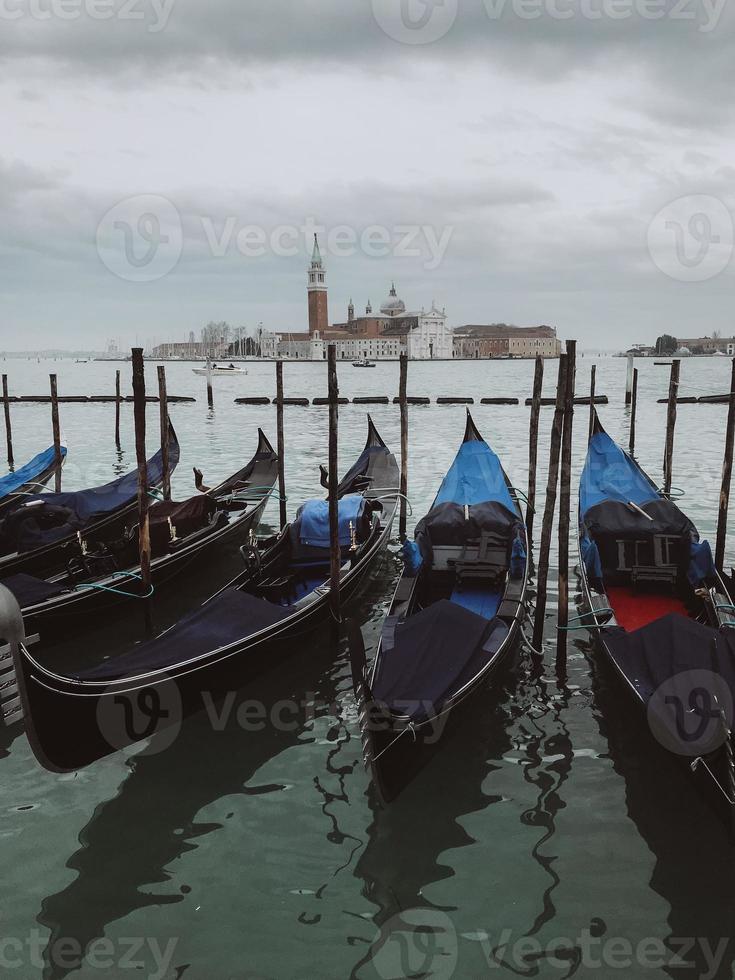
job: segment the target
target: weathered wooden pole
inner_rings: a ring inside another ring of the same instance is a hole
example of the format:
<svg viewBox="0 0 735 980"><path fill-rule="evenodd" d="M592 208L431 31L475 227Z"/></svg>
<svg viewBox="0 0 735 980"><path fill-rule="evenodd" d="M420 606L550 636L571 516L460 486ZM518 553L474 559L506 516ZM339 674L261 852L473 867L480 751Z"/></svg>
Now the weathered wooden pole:
<svg viewBox="0 0 735 980"><path fill-rule="evenodd" d="M631 408L629 447L629 454L633 457L635 450L636 426L637 397L638 377L638 369L634 369Z"/></svg>
<svg viewBox="0 0 735 980"><path fill-rule="evenodd" d="M626 387L625 400L626 405L630 404L632 396L633 375L634 365L634 355L629 353L627 357Z"/></svg>
<svg viewBox="0 0 735 980"><path fill-rule="evenodd" d="M161 451L162 455L162 492L165 500L171 500L171 477L169 451L169 421L165 369L164 365L158 365L157 371L159 394Z"/></svg>
<svg viewBox="0 0 735 980"><path fill-rule="evenodd" d="M596 366L594 363L591 367L590 384L590 405L589 416L588 439L588 444L592 437L594 428L595 412L596 373Z"/></svg>
<svg viewBox="0 0 735 980"><path fill-rule="evenodd" d="M6 435L7 455L8 466L11 470L14 465L12 434L8 385L8 379L6 374L2 374L2 387Z"/></svg>
<svg viewBox="0 0 735 980"><path fill-rule="evenodd" d="M139 549L141 584L143 596L150 591L151 579L151 550L150 539L148 477L145 441L146 435L146 397L143 352L142 348L132 348L132 381L134 404L135 443L138 472L138 505ZM152 610L150 598L144 598L144 618L146 631L150 636L153 632Z"/></svg>
<svg viewBox="0 0 735 980"><path fill-rule="evenodd" d="M212 375L212 369L211 360L208 354L206 362L206 374L207 394L208 406L211 410L214 405L213 398Z"/></svg>
<svg viewBox="0 0 735 980"><path fill-rule="evenodd" d="M279 498L280 528L284 528L287 522L285 474L284 410L283 401L284 396L283 375L283 362L279 358L276 362L276 400L277 434L278 474Z"/></svg>
<svg viewBox="0 0 735 980"><path fill-rule="evenodd" d="M677 399L679 383L680 359L673 359L671 366L671 371L668 400L664 463L664 483L663 492L668 495L671 489L674 440L674 435L677 413Z"/></svg>
<svg viewBox="0 0 735 980"><path fill-rule="evenodd" d="M529 468L526 515L527 540L532 541L533 533L534 516L536 501L536 482L538 447L538 434L543 383L544 365L542 357L536 356L529 428Z"/></svg>
<svg viewBox="0 0 735 980"><path fill-rule="evenodd" d="M330 604L333 617L336 624L340 623L340 578L341 556L339 538L337 486L338 488L338 398L339 394L336 361L336 347L331 343L328 347L328 389L329 411L328 476L330 542Z"/></svg>
<svg viewBox="0 0 735 980"><path fill-rule="evenodd" d="M726 433L722 472L722 479L719 504L715 554L715 564L718 571L723 571L727 528L729 500L733 460L733 446L735 439L735 358L733 358L729 398L729 402Z"/></svg>
<svg viewBox="0 0 735 980"><path fill-rule="evenodd" d="M560 354L555 409L551 433L549 466L544 513L537 571L537 590L534 625L533 646L537 651L542 649L545 616L547 597L547 584L553 521L556 502L559 465L559 457L562 438L564 408L566 393L567 354Z"/></svg>
<svg viewBox="0 0 735 980"><path fill-rule="evenodd" d="M399 363L399 391L401 456L400 485L399 536L402 541L406 538L407 515L407 497L408 449L408 417L407 394L407 381L408 359L407 353L401 353Z"/></svg>
<svg viewBox="0 0 735 980"><path fill-rule="evenodd" d="M568 340L566 344L567 358L563 428L561 451L559 535L558 542L558 617L556 663L557 676L561 680L565 679L567 662L567 630L569 619L569 545L571 494L571 470L576 362L576 340Z"/></svg>
<svg viewBox="0 0 735 980"><path fill-rule="evenodd" d="M61 492L61 478L62 464L59 415L58 402L57 379L56 374L50 374L51 405L52 425L53 441L55 453L55 493Z"/></svg>
<svg viewBox="0 0 735 980"><path fill-rule="evenodd" d="M116 370L116 392L115 415L115 443L117 448L120 449L120 415L121 393L121 387L120 370Z"/></svg>

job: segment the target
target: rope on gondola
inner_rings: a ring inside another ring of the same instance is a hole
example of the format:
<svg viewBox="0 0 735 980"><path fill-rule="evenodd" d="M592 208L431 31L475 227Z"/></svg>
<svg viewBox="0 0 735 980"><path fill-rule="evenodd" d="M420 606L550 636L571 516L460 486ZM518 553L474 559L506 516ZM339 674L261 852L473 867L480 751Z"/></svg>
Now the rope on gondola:
<svg viewBox="0 0 735 980"><path fill-rule="evenodd" d="M658 488L658 493L663 497L667 499L681 499L685 494L685 490L681 488L675 487L672 486L667 494L662 488Z"/></svg>
<svg viewBox="0 0 735 980"><path fill-rule="evenodd" d="M516 499L520 497L530 511L530 513L535 513L535 508L531 506L528 498L526 494L520 489L515 487L510 488L511 493L515 495Z"/></svg>
<svg viewBox="0 0 735 980"><path fill-rule="evenodd" d="M408 516L413 516L413 510L411 502L409 498L398 490L394 488L379 488L381 487L374 488L370 487L370 494L390 499L394 498L398 499L401 498L405 499L408 509Z"/></svg>
<svg viewBox="0 0 735 980"><path fill-rule="evenodd" d="M526 645L532 653L540 657L543 657L545 651L536 649L528 638L522 626L521 625L520 632L522 637Z"/></svg>
<svg viewBox="0 0 735 980"><path fill-rule="evenodd" d="M154 594L154 586L151 584L148 592L142 595L125 591L97 583L81 583L74 586L74 590L89 589L96 589L119 595L125 597L137 599L146 599L150 597ZM133 578L142 582L142 576L134 573L120 572L115 572L111 577L124 577Z"/></svg>

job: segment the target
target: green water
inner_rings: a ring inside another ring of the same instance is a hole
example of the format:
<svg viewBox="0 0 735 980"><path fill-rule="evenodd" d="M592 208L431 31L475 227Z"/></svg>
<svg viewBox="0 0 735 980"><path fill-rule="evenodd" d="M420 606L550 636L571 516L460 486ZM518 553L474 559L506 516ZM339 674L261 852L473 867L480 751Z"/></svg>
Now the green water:
<svg viewBox="0 0 735 980"><path fill-rule="evenodd" d="M47 774L36 764L22 730L0 732L0 792L3 898L0 908L0 976L21 978L122 977L206 980L433 977L642 977L732 977L733 852L720 825L620 701L586 631L569 635L569 683L560 690L554 680L555 571L551 571L544 674L535 677L523 650L518 670L491 692L448 746L387 811L377 805L363 768L346 647L333 651L323 636L295 650L293 658L239 694L262 704L267 723L247 731L233 717L218 731L204 712L188 719L170 748L149 755L136 748L69 775ZM185 364L167 365L169 392L198 395L198 404L171 407L183 450L173 492L188 494L192 464L200 466L211 484L251 455L258 424L275 440L275 409L234 406L236 394L273 394L273 364L250 365L247 379L216 379L214 413L207 413L202 380ZM726 415L725 406L680 406L676 435L674 483L687 491L682 504L704 535L713 537ZM62 423L70 448L63 484L69 489L101 481L133 466L132 415L123 408L123 455L113 448L113 407L62 405ZM411 409L410 488L414 522L424 513L462 437L464 408ZM410 394L529 395L532 362L410 364ZM293 408L286 411L288 512L318 489L317 463L326 459L326 410ZM9 361L2 364L16 393L46 391L48 371L57 370L61 393L110 393L118 366L129 388L128 365ZM660 479L664 432L668 369L640 360L637 456L655 479ZM528 408L476 405L473 416L519 487L527 480ZM395 544L350 612L361 620L370 653L400 566ZM623 404L625 360L599 358L596 390L611 397L599 414L612 437L627 440L628 413ZM13 407L16 459L20 462L50 442L49 406ZM728 390L730 361L712 358L682 363L682 395ZM395 394L398 366L381 363L370 373L340 366L341 394ZM78 651L111 650L139 629L130 615L97 635L59 638ZM348 465L365 440L364 410L346 405L340 415L340 461ZM324 365L296 364L285 366L287 395L322 395L326 386ZM179 592L182 606L205 597L229 572L215 562ZM372 414L387 444L399 449L397 409L378 406ZM575 415L574 480L583 461L588 411ZM540 441L542 491L552 410L545 409ZM592 359L578 363L578 390L587 386ZM556 364L549 362L544 393L552 394ZM272 503L265 522L278 520Z"/></svg>

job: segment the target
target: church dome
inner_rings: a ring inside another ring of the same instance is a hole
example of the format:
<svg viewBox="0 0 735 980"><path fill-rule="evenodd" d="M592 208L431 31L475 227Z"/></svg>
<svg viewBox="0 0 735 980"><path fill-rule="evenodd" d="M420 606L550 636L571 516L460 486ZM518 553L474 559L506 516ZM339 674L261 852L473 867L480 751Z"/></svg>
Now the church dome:
<svg viewBox="0 0 735 980"><path fill-rule="evenodd" d="M397 316L404 313L406 309L404 302L397 297L395 286L396 285L392 284L389 296L383 303L380 308L382 314L389 316Z"/></svg>

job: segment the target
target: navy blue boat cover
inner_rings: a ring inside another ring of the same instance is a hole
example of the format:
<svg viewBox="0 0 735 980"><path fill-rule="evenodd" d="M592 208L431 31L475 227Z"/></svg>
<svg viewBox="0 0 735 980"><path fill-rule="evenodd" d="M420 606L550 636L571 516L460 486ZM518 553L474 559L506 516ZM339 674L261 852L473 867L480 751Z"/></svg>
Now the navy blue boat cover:
<svg viewBox="0 0 735 980"><path fill-rule="evenodd" d="M101 487L63 493L41 493L22 497L22 504L41 502L43 507L15 507L0 524L0 551L7 554L16 551L23 553L68 537L112 513L129 505L136 499L138 490L138 476L137 469ZM150 487L161 483L163 472L162 455L160 450L148 462L148 478ZM178 463L180 455L179 444L172 429L169 448L170 467L172 472Z"/></svg>
<svg viewBox="0 0 735 980"><path fill-rule="evenodd" d="M53 467L55 460L55 448L52 446L36 456L20 468L0 479L0 501L27 484L33 483L37 478ZM60 448L62 460L66 457L67 449L63 444ZM29 498L24 496L24 500Z"/></svg>
<svg viewBox="0 0 735 980"><path fill-rule="evenodd" d="M15 597L22 610L68 591L64 586L54 584L25 573L18 573L1 580L0 583L11 591Z"/></svg>
<svg viewBox="0 0 735 980"><path fill-rule="evenodd" d="M395 625L394 648L382 650L379 670L373 684L373 697L396 712L410 716L415 721L423 720L440 710L443 703L481 670L488 663L507 634L507 626L499 620L490 621L447 599L442 599ZM495 643L482 643L489 636L498 639Z"/></svg>
<svg viewBox="0 0 735 980"><path fill-rule="evenodd" d="M236 589L228 589L183 618L174 626L158 638L141 643L129 652L75 675L81 680L109 680L134 676L183 663L248 637L284 619L293 612L292 608L275 604Z"/></svg>

